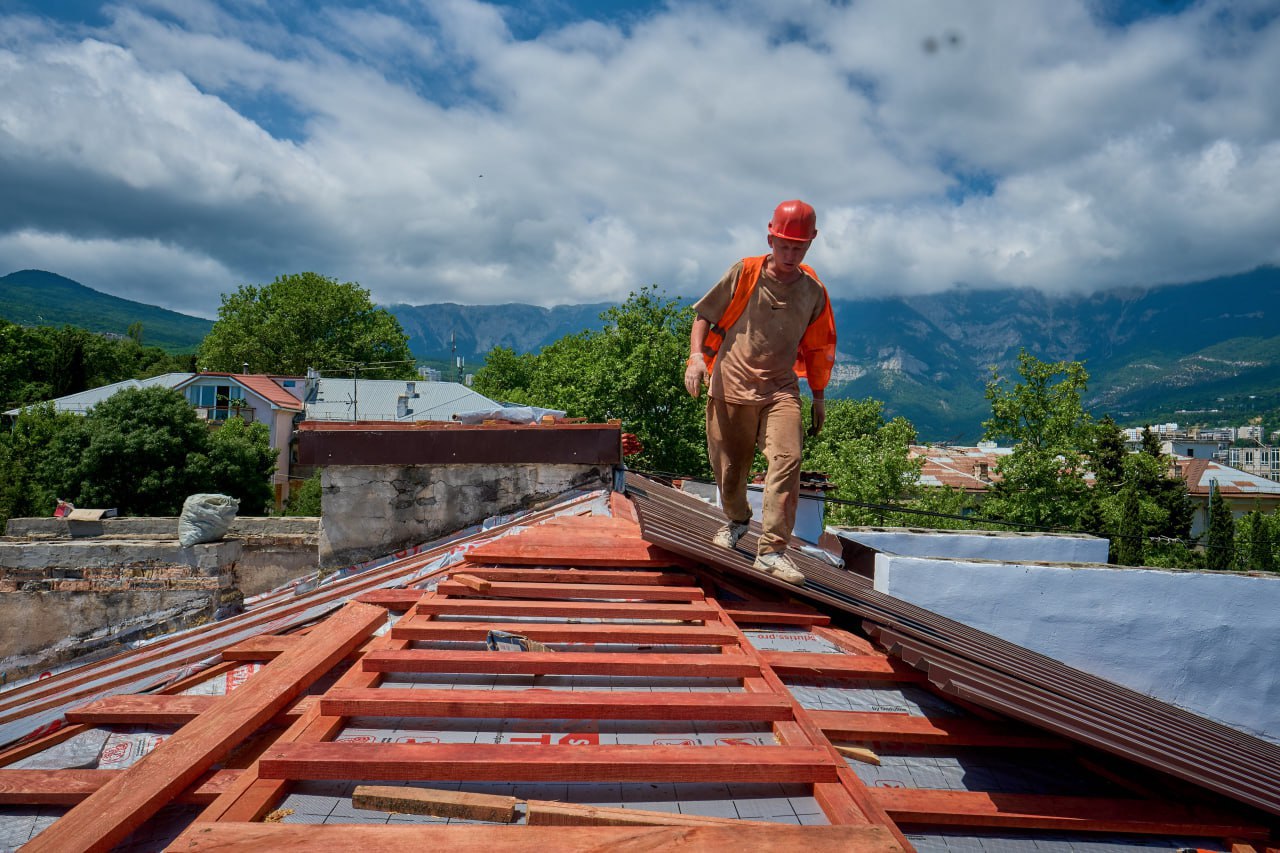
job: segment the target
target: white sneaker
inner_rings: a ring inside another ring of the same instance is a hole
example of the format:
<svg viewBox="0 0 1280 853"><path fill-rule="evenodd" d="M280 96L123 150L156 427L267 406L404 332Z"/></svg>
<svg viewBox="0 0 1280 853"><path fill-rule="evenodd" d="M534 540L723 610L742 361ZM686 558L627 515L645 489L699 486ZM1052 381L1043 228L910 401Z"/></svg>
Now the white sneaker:
<svg viewBox="0 0 1280 853"><path fill-rule="evenodd" d="M783 552L759 554L752 567L788 583L802 586L805 581L805 576L800 572Z"/></svg>
<svg viewBox="0 0 1280 853"><path fill-rule="evenodd" d="M712 539L712 544L717 547L728 549L733 549L742 537L749 529L749 522L740 523L730 521L716 532Z"/></svg>

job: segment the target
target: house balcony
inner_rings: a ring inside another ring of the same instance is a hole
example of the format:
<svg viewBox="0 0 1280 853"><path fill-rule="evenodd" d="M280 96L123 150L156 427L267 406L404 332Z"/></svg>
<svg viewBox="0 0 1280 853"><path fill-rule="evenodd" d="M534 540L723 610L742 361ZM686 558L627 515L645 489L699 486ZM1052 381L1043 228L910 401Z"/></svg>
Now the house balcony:
<svg viewBox="0 0 1280 853"><path fill-rule="evenodd" d="M206 407L196 406L194 408L197 418L208 422L210 426L217 427L230 418L238 418L247 423L253 423L255 419L255 409L251 407L223 406Z"/></svg>

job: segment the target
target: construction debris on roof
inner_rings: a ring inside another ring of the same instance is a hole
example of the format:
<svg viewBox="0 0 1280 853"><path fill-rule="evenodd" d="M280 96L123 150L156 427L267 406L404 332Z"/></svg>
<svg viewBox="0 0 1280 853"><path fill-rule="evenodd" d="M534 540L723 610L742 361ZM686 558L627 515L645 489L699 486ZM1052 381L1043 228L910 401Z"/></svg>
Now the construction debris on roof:
<svg viewBox="0 0 1280 853"><path fill-rule="evenodd" d="M1199 849L1262 853L1276 830L1275 765L1259 767L1253 744L1211 730L1196 718L1167 718L1118 688L1040 662L839 578L830 567L795 554L811 577L810 586L781 588L751 570L748 554L710 550L710 512L656 483L629 475L628 495L590 493L290 597L268 598L247 614L0 695L5 740L36 723L46 728L0 754L0 842L27 850L524 850L1006 850Z"/></svg>

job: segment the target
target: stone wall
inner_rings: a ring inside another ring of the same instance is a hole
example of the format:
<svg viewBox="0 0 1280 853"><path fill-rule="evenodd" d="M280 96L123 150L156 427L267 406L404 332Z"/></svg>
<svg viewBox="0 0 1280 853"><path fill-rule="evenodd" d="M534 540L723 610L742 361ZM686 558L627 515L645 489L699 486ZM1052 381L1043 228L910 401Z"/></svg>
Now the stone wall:
<svg viewBox="0 0 1280 853"><path fill-rule="evenodd" d="M236 609L244 597L237 585L236 570L243 548L238 539L182 548L173 540L118 539L105 542L96 540L0 541L0 682L24 677L78 658L109 653L121 643L152 636L213 619L220 609Z"/></svg>
<svg viewBox="0 0 1280 853"><path fill-rule="evenodd" d="M612 464L584 464L506 463L502 464L335 465L325 467L322 477L322 520L320 542L320 563L326 567L344 566L379 557L435 539L493 516L525 509L569 490L607 488L612 482Z"/></svg>

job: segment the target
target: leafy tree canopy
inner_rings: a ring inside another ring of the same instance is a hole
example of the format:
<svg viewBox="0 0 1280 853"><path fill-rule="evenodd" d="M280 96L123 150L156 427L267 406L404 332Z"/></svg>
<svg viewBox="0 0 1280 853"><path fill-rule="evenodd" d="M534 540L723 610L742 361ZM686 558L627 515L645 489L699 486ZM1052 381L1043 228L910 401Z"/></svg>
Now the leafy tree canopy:
<svg viewBox="0 0 1280 853"><path fill-rule="evenodd" d="M691 307L681 308L678 301L664 298L652 285L632 294L624 304L603 312L604 328L568 336L544 348L540 353L519 355L501 346L491 351L474 379L477 391L495 399L564 410L570 415L600 422L620 418L624 430L635 433L645 449L630 462L636 468L703 477L710 472L705 452L703 403L684 392L683 375L693 314Z"/></svg>
<svg viewBox="0 0 1280 853"><path fill-rule="evenodd" d="M984 438L1013 442L1013 452L996 466L1000 477L984 509L987 515L1034 526L1058 526L1075 528L1087 514L1088 487L1084 478L1084 460L1093 453L1095 436L1093 420L1083 409L1081 401L1089 376L1080 362L1044 362L1023 350L1019 356L1019 380L1010 385L994 367L985 392L992 405L992 417L984 423Z"/></svg>
<svg viewBox="0 0 1280 853"><path fill-rule="evenodd" d="M143 347L140 342L142 330L138 328L136 337L113 339L74 327L23 327L0 319L0 410L41 402L131 378L141 379L169 372L190 372L194 367L191 356L172 356L157 347Z"/></svg>
<svg viewBox="0 0 1280 853"><path fill-rule="evenodd" d="M248 372L302 375L310 368L331 371L359 370L359 375L380 378L412 378L415 364L403 329L390 313L374 306L368 291L353 282L344 283L312 272L281 276L267 286L243 285L234 293L224 294L215 325L199 347L198 362L202 369L235 373Z"/></svg>

